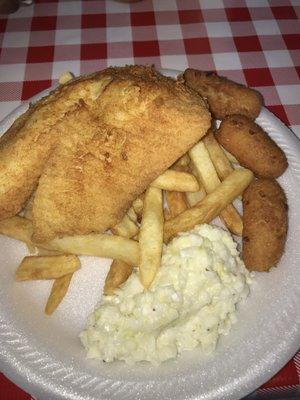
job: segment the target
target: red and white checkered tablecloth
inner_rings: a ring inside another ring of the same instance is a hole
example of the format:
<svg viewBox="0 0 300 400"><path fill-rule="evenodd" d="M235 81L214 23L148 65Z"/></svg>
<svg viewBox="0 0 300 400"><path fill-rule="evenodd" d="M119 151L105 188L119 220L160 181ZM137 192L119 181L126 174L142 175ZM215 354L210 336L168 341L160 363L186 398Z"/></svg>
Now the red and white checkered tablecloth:
<svg viewBox="0 0 300 400"><path fill-rule="evenodd" d="M63 72L71 71L76 75L88 73L112 65L137 64L154 64L158 68L183 70L188 67L204 70L213 70L229 78L257 89L263 94L266 106L295 132L300 138L300 86L299 82L300 64L300 0L144 0L129 5L111 0L36 0L32 6L23 6L13 14L0 16L0 120L23 101L54 84ZM300 398L300 352L281 372L250 396L251 399ZM0 400L30 400L29 396L0 374Z"/></svg>

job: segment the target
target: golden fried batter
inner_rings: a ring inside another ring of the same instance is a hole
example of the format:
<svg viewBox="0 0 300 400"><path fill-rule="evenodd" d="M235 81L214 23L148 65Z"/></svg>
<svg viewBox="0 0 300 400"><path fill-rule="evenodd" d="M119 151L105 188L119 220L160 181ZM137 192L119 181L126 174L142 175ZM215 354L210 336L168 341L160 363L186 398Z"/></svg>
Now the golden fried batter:
<svg viewBox="0 0 300 400"><path fill-rule="evenodd" d="M67 112L75 108L81 98L87 102L93 101L98 95L101 88L106 83L104 79L99 80L97 73L91 76L72 81L68 84L61 87L29 108L28 111L19 117L5 134L0 138L0 219L8 218L19 212L33 191L43 170L46 161L57 142L56 131L51 131L51 127L58 121L62 119Z"/></svg>
<svg viewBox="0 0 300 400"><path fill-rule="evenodd" d="M145 190L150 183L173 163L205 134L210 125L210 115L201 97L180 83L162 76L149 67L126 67L105 69L97 78L99 82L106 81L102 92L94 101L88 102L81 98L74 110L69 111L64 117L52 127L50 134L58 138L58 143L49 158L38 185L33 206L34 240L42 242L59 235L85 234L93 231L102 232L113 226L122 218L134 199Z"/></svg>
<svg viewBox="0 0 300 400"><path fill-rule="evenodd" d="M239 114L244 115L254 120L259 114L263 103L263 99L260 93L243 85L237 83L212 73L192 69L188 69L183 73L183 78L187 85L195 90L208 101L211 113L216 119L223 119L227 116L233 114Z"/></svg>
<svg viewBox="0 0 300 400"><path fill-rule="evenodd" d="M278 263L283 253L286 239L287 229L287 203L285 195L279 184L274 179L259 179L252 182L246 190L243 195L243 259L247 268L252 271L267 271Z"/></svg>
<svg viewBox="0 0 300 400"><path fill-rule="evenodd" d="M241 165L252 170L256 176L271 178L279 177L286 170L288 163L285 154L273 140L268 135L261 127L251 120L244 116L238 115L232 115L223 120L217 132L216 137L218 141L226 150L237 158Z"/></svg>

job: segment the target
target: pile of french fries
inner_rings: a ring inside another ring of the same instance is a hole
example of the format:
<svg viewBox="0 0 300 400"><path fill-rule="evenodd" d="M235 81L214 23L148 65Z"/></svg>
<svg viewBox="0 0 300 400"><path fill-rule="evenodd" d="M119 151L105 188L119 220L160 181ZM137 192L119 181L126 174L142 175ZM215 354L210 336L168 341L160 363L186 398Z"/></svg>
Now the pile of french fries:
<svg viewBox="0 0 300 400"><path fill-rule="evenodd" d="M54 282L45 307L45 313L49 315L53 313L67 293L73 275L80 267L80 261L78 257L83 255L113 258L104 286L104 294L111 295L130 275L134 267L138 267L140 279L145 289L149 288L160 266L163 245L179 233L191 229L197 224L208 223L218 216L231 233L241 236L243 227L242 219L232 203L245 189L253 178L253 172L239 167L234 169L232 161L215 139L213 131L210 131L207 135L169 169L156 179L140 197L136 199L121 221L111 229L112 234L96 234L58 237L48 243L36 245L32 240L33 228L31 218L32 201L30 201L20 215L0 221L0 233L24 242L31 253L38 254L25 257L17 269L15 276L17 281L48 279Z"/></svg>

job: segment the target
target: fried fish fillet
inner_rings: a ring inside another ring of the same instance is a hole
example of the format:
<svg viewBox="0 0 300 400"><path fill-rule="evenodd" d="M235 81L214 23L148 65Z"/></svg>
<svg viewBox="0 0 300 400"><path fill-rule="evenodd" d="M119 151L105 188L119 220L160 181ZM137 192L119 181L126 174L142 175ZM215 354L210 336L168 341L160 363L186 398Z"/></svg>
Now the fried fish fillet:
<svg viewBox="0 0 300 400"><path fill-rule="evenodd" d="M69 84L60 87L49 95L30 107L24 114L20 116L0 139L0 219L11 217L20 211L36 186L44 168L45 163L58 141L57 132L51 129L57 122L63 119L65 114L70 110L75 109L80 99L89 104L99 95L103 85L107 84L104 78L98 79L99 74L95 74L90 76L73 81Z"/></svg>
<svg viewBox="0 0 300 400"><path fill-rule="evenodd" d="M48 159L36 191L33 206L34 240L40 242L47 241L56 236L102 232L113 226L121 219L132 203L147 187L153 180L171 165L206 133L211 123L210 113L201 97L192 90L180 83L161 75L149 67L123 67L104 70L97 78L106 82L100 95L93 102L87 103L83 98L78 102L76 108L70 111L50 129L50 135L59 138L54 150Z"/></svg>

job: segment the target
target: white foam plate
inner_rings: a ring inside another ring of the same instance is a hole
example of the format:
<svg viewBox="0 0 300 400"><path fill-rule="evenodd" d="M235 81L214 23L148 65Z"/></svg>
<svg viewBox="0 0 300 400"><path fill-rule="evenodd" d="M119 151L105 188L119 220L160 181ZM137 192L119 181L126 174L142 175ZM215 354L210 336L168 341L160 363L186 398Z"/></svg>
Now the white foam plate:
<svg viewBox="0 0 300 400"><path fill-rule="evenodd" d="M106 364L85 359L85 353L77 336L85 326L87 317L101 298L102 286L110 260L83 257L81 270L74 275L68 294L59 308L50 318L44 315L43 310L51 287L51 282L14 282L14 272L18 264L27 252L25 246L19 242L0 235L0 264L1 268L0 291L0 370L15 383L40 400L72 399L81 400L127 399L134 400L143 399L147 400L162 399L235 400L251 392L274 375L296 352L300 342L299 325L300 317L299 296L300 280L299 276L300 248L300 143L296 136L271 113L264 107L257 121L283 149L288 157L289 168L279 180L287 195L289 206L289 230L285 253L278 267L270 272L257 274L250 297L238 309L238 322L233 328L229 336L221 338L215 354L204 357L200 350L188 353L176 360L165 363L157 368L144 363L130 368L123 363ZM16 118L26 110L28 102L8 115L0 125L0 134L6 130ZM177 71L163 70L166 75L177 76ZM33 99L41 97L44 92Z"/></svg>

